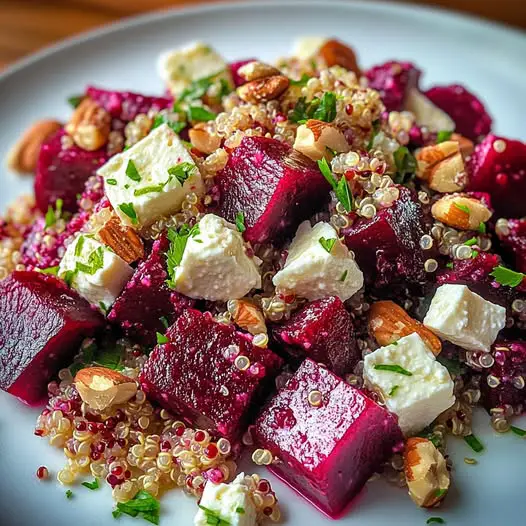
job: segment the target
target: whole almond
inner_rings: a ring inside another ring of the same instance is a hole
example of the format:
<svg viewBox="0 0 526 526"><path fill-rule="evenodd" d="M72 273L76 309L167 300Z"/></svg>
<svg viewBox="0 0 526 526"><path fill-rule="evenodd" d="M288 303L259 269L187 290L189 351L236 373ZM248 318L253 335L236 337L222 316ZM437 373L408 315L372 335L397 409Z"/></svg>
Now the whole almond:
<svg viewBox="0 0 526 526"><path fill-rule="evenodd" d="M436 357L441 352L442 348L440 339L420 322L410 317L408 313L401 307L392 301L387 300L385 301L378 301L372 304L369 312L368 327L371 334L382 347L394 343L399 339L415 332L420 336L427 346L433 353Z"/></svg>
<svg viewBox="0 0 526 526"><path fill-rule="evenodd" d="M189 138L192 145L201 152L208 154L215 152L221 145L221 137L209 131L206 127L206 123L199 123L189 130Z"/></svg>
<svg viewBox="0 0 526 526"><path fill-rule="evenodd" d="M234 322L241 328L254 335L268 332L267 329L264 316L261 310L257 306L250 302L245 300L233 300L229 302L228 308L232 315Z"/></svg>
<svg viewBox="0 0 526 526"><path fill-rule="evenodd" d="M142 240L133 229L124 225L116 215L112 215L111 217L98 232L98 236L103 243L109 247L120 257L129 264L144 257L144 246Z"/></svg>
<svg viewBox="0 0 526 526"><path fill-rule="evenodd" d="M257 61L252 61L245 64L239 68L237 74L247 82L268 77L281 74L281 72L275 67L265 63Z"/></svg>
<svg viewBox="0 0 526 526"><path fill-rule="evenodd" d="M294 145L294 149L298 150L311 159L315 161L320 160L328 155L331 151L335 151L339 153L349 151L349 145L343 133L337 127L332 124L317 120L309 119L306 123L299 126L297 130Z"/></svg>
<svg viewBox="0 0 526 526"><path fill-rule="evenodd" d="M89 98L84 98L74 112L69 122L65 127L66 131L72 138L76 145L85 150L92 151L99 149L107 143L111 128L111 118L110 114L93 100Z"/></svg>
<svg viewBox="0 0 526 526"><path fill-rule="evenodd" d="M276 99L284 93L289 87L290 81L285 75L275 75L265 78L251 81L237 88L237 92L239 96L243 101L254 104L265 102Z"/></svg>
<svg viewBox="0 0 526 526"><path fill-rule="evenodd" d="M358 78L362 74L358 65L356 55L352 48L336 39L332 39L325 42L318 51L318 53L324 61L328 67L337 65L355 73Z"/></svg>
<svg viewBox="0 0 526 526"><path fill-rule="evenodd" d="M478 230L481 224L489 220L492 214L488 207L479 200L475 198L464 196L460 194L453 194L444 196L434 203L432 207L431 212L434 218L448 226L463 230Z"/></svg>
<svg viewBox="0 0 526 526"><path fill-rule="evenodd" d="M29 128L25 131L8 153L7 158L7 164L8 168L18 173L34 173L42 144L62 127L61 123L55 120L45 119L36 122Z"/></svg>

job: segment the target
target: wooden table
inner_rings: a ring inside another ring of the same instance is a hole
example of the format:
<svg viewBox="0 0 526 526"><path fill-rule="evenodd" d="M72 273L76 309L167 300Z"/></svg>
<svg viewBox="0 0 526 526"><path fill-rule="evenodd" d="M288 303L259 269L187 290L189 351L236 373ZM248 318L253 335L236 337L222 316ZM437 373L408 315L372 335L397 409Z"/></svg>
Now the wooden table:
<svg viewBox="0 0 526 526"><path fill-rule="evenodd" d="M0 68L40 48L80 32L132 15L151 10L196 3L191 0L0 0ZM520 27L526 28L526 0L414 0L414 3L436 5L474 14Z"/></svg>

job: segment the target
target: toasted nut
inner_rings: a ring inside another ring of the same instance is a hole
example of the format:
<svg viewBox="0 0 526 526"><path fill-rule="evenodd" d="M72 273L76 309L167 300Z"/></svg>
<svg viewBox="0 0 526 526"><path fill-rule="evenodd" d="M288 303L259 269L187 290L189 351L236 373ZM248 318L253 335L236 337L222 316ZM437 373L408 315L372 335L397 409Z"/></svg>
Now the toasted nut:
<svg viewBox="0 0 526 526"><path fill-rule="evenodd" d="M277 98L286 91L289 86L290 82L286 76L280 75L276 75L256 80L255 80L241 86L237 89L237 93L242 100L246 102L256 104L262 102L266 102Z"/></svg>
<svg viewBox="0 0 526 526"><path fill-rule="evenodd" d="M474 149L474 143L469 139L457 133L452 133L450 140L458 143L459 145L460 151L464 159L468 157L473 153Z"/></svg>
<svg viewBox="0 0 526 526"><path fill-rule="evenodd" d="M249 301L243 300L232 300L229 304L229 310L235 323L241 328L246 330L254 335L268 332L267 331L264 315L258 307Z"/></svg>
<svg viewBox="0 0 526 526"><path fill-rule="evenodd" d="M430 440L418 437L408 438L405 446L404 461L405 474L410 496L417 505L423 507L433 507L445 497L450 485L450 475L447 469L446 462L443 456Z"/></svg>
<svg viewBox="0 0 526 526"><path fill-rule="evenodd" d="M403 337L415 332L420 336L427 346L433 353L436 357L441 352L442 348L440 339L420 322L410 317L404 309L392 301L377 301L371 305L368 323L369 330L380 346L385 346L391 344Z"/></svg>
<svg viewBox="0 0 526 526"><path fill-rule="evenodd" d="M123 404L132 398L137 392L137 383L132 379L116 371L102 367L92 367L79 370L75 377L74 382L77 389L82 400L90 407L97 410L103 410L113 405Z"/></svg>
<svg viewBox="0 0 526 526"><path fill-rule="evenodd" d="M220 147L221 143L221 137L210 132L206 127L206 123L197 123L193 128L189 130L189 136L191 144L198 150L204 153L208 154L212 153Z"/></svg>
<svg viewBox="0 0 526 526"><path fill-rule="evenodd" d="M41 146L45 140L59 130L63 126L60 122L48 119L35 122L31 127L27 129L7 154L7 165L9 169L19 173L34 173L40 151Z"/></svg>
<svg viewBox="0 0 526 526"><path fill-rule="evenodd" d="M358 77L362 74L358 65L356 55L352 48L335 39L332 39L325 42L318 51L318 53L324 61L328 67L338 65L346 69L355 73Z"/></svg>
<svg viewBox="0 0 526 526"><path fill-rule="evenodd" d="M65 127L66 131L72 138L76 145L85 150L92 151L99 149L107 143L110 131L111 117L107 111L90 98L84 98L74 112L69 123Z"/></svg>
<svg viewBox="0 0 526 526"><path fill-rule="evenodd" d="M99 237L102 242L109 247L121 258L129 264L144 257L144 246L142 240L133 229L124 225L116 215L112 215L111 217L98 232Z"/></svg>
<svg viewBox="0 0 526 526"><path fill-rule="evenodd" d="M330 149L339 152L347 152L349 149L349 145L343 133L334 125L322 121L310 119L304 124L298 127L295 141L294 148L313 160L317 161L330 154Z"/></svg>
<svg viewBox="0 0 526 526"><path fill-rule="evenodd" d="M276 75L280 75L281 73L278 69L272 66L262 62L257 61L253 61L244 65L238 69L238 75L242 78L247 82L268 77Z"/></svg>
<svg viewBox="0 0 526 526"><path fill-rule="evenodd" d="M464 196L460 194L453 194L444 196L434 203L431 210L433 217L446 225L463 230L478 230L481 223L484 223L490 219L492 212L478 199Z"/></svg>

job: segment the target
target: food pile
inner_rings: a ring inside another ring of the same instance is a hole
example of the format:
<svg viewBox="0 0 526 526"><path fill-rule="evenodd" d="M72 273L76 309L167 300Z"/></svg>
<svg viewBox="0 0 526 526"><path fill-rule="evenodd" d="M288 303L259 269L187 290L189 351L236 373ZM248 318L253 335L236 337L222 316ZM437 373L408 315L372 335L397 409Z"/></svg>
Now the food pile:
<svg viewBox="0 0 526 526"><path fill-rule="evenodd" d="M167 92L160 97L88 87L82 95L69 99L74 109L68 123L46 120L35 123L14 146L9 159L12 170L35 173L34 196L19 198L0 221L0 387L29 405L46 402L34 432L65 452L65 466L55 476L66 487L88 477L85 487L95 490L104 479L112 488L116 518L123 514L159 523L161 494L176 486L199 499L194 525L249 526L281 518L277 499L268 479L238 472L236 463L243 453L276 474L325 514L337 518L368 481L378 474L405 488L418 506L430 508L441 504L452 484L446 437L461 436L478 452L483 447L470 429L473 406L484 405L495 430L525 435L511 420L526 409L526 144L491 134L492 119L478 98L461 85L421 88L421 72L413 63L392 61L362 70L352 49L336 39L302 38L291 56L271 65L252 59L229 64L211 47L198 43L161 54L158 67ZM36 474L43 479L50 473L43 465Z"/></svg>

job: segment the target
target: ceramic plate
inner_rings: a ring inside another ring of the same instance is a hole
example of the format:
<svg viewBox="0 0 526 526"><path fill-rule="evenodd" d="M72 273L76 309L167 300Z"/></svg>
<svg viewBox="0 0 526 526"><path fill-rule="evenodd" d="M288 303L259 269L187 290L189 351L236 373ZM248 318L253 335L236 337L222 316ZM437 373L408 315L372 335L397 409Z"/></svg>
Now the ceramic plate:
<svg viewBox="0 0 526 526"><path fill-rule="evenodd" d="M70 110L66 102L68 96L81 92L87 83L112 88L159 94L164 89L156 75L155 62L159 51L198 39L208 41L230 60L256 56L268 60L287 54L295 36L325 34L342 38L354 46L364 66L393 58L415 61L425 72L423 84L462 82L481 96L495 117L495 131L508 136L526 139L526 77L525 73L526 37L519 32L445 12L387 4L322 1L318 2L268 2L225 5L220 4L143 16L88 34L46 50L10 68L0 76L0 157L4 157L10 145L24 129L36 119L47 117L67 118ZM346 516L338 522L343 526L424 525L430 516L442 516L449 525L480 526L525 524L526 510L526 442L511 434L498 436L489 429L487 415L480 411L475 417L474 430L487 447L476 466L464 464L463 458L474 454L462 440L450 439L450 450L455 463L454 484L444 508L430 513L417 508L403 490L378 481L367 485ZM117 525L111 514L112 504L109 488L92 492L80 486L73 488L74 496L70 501L65 498L65 489L55 481L39 482L34 475L38 466L45 465L55 474L63 459L63 454L32 434L37 412L1 392L0 397L0 525L5 526L33 526L37 524L60 526ZM335 523L326 518L277 480L270 477L281 502L287 525L323 526ZM191 526L196 506L193 500L174 489L162 499L161 526ZM2 208L17 195L30 189L32 181L9 173L5 169L1 174L0 204ZM119 520L122 525L147 524L123 517Z"/></svg>

